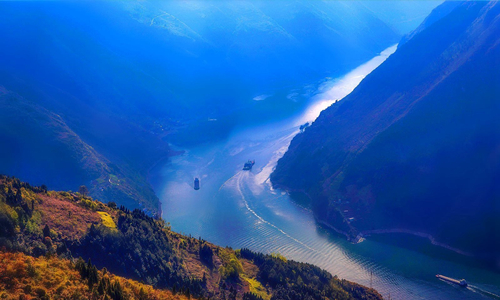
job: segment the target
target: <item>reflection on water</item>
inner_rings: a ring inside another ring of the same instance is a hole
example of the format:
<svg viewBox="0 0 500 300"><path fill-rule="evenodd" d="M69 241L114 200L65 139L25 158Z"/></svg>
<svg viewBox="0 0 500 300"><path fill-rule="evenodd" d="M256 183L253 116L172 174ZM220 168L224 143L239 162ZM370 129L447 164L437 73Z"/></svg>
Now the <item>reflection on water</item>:
<svg viewBox="0 0 500 300"><path fill-rule="evenodd" d="M319 88L321 92L312 99L312 104L298 121L296 125L305 124L303 123L314 121L323 110L327 108L336 101L341 99L353 91L356 86L370 73L389 57L392 54L396 51L398 45L394 45L385 50L378 56L374 58L350 72L338 80L328 81Z"/></svg>
<svg viewBox="0 0 500 300"><path fill-rule="evenodd" d="M500 275L482 269L429 255L435 247L424 254L398 245L371 239L356 245L348 243L345 238L318 226L311 212L292 201L287 193L272 189L268 179L277 161L285 152L293 136L299 133L298 125L315 119L327 105L351 92L364 77L381 63L395 50L395 46L386 50L382 54L343 77L322 87L323 91L312 99L313 104L304 114L272 124L243 129L233 134L227 141L187 150L184 155L173 158L171 162L153 171L151 180L163 204L164 217L175 231L202 237L216 244L236 248L248 248L266 253L278 252L291 259L315 264L338 276L378 289L386 298L399 299L481 299L491 297L485 291L500 294ZM437 273L460 278L466 278L472 286L467 289L445 283L435 279ZM243 164L249 159L254 159L256 163L251 171L242 171ZM200 178L200 190L193 190L194 177ZM427 243L419 240L414 243Z"/></svg>

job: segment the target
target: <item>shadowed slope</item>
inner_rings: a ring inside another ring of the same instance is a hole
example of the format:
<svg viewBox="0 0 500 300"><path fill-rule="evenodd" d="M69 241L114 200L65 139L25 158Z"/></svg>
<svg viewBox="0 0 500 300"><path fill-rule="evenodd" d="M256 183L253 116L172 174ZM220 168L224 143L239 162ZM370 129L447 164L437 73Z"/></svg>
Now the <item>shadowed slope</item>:
<svg viewBox="0 0 500 300"><path fill-rule="evenodd" d="M312 204L320 218L355 236L359 232L384 229L401 229L424 232L432 235L439 241L488 258L494 258L498 251L497 236L500 228L497 220L500 212L496 203L500 196L498 185L499 171L500 124L497 117L500 74L498 70L500 21L500 5L496 2L467 2L461 4L449 14L415 35L360 84L356 90L342 101L324 111L315 123L294 139L272 176L273 185L306 192L312 199Z"/></svg>

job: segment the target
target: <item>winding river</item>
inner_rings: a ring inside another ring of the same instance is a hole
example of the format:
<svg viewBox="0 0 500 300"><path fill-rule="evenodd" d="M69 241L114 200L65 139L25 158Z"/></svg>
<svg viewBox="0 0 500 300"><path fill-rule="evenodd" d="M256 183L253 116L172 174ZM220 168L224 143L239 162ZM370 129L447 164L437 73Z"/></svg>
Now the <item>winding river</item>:
<svg viewBox="0 0 500 300"><path fill-rule="evenodd" d="M396 50L395 45L341 78L327 82L318 94L311 99L311 105L306 111L287 119L268 124L237 130L226 141L186 150L185 154L173 158L167 163L157 167L151 173L151 181L162 202L164 213L163 217L175 231L203 238L218 245L249 249L266 253L278 252L290 259L315 264L340 277L376 288L387 299L500 299L500 274L479 266L474 262L432 245L427 240L395 234L371 237L359 244L351 244L343 237L318 225L310 211L294 202L286 192L272 189L268 179L277 161L285 152L292 138L300 133L299 126L304 123L314 121L323 110L336 100L340 100L354 89L361 80ZM463 288L435 279L437 273L458 278L466 278L470 284L468 288ZM242 165L249 159L254 159L256 163L251 171L242 171ZM200 190L193 190L194 177L200 178Z"/></svg>

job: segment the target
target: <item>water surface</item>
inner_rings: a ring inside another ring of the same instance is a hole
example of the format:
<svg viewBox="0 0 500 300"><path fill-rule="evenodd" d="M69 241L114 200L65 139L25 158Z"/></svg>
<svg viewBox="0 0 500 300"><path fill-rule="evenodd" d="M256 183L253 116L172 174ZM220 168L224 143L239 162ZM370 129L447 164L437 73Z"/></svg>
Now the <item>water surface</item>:
<svg viewBox="0 0 500 300"><path fill-rule="evenodd" d="M315 264L340 277L376 288L386 299L489 299L500 293L500 275L477 266L474 262L467 263L463 258L433 246L423 239L395 235L370 238L359 244L351 244L343 237L323 228L317 224L311 211L295 203L285 191L273 190L269 182L269 175L295 135L300 134L299 125L315 120L322 110L351 92L361 80L396 50L395 45L340 79L329 81L321 86L317 95L311 98L309 109L294 116L268 124L237 130L225 141L186 150L185 154L174 158L169 162L153 171L151 181L162 202L164 212L163 217L175 231L203 238L218 245L249 249L266 253L278 252L290 259ZM463 288L435 279L437 273L459 278L466 278L470 283L470 288ZM255 160L256 164L251 171L242 171L243 164L249 159ZM193 190L194 177L200 178L200 190Z"/></svg>

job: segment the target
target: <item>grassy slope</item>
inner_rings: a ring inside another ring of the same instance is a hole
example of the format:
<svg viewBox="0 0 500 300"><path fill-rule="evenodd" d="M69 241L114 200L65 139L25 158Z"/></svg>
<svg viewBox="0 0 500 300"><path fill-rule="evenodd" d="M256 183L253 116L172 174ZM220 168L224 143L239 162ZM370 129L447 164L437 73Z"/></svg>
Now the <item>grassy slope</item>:
<svg viewBox="0 0 500 300"><path fill-rule="evenodd" d="M30 260L37 265L55 265L50 272L58 273L61 268L72 269L75 262L72 258L80 256L85 260L90 259L100 269L105 268L115 274L143 282L156 287L169 290L176 294L189 295L198 297L251 299L247 292L253 292L265 299L282 299L288 291L313 299L322 299L319 295L329 295L338 299L382 299L376 291L332 277L329 273L311 265L289 261L279 256L271 256L254 253L248 250L240 252L210 244L203 240L181 235L171 231L162 220L154 220L138 210L131 212L124 208L118 209L113 204L107 205L78 194L63 192L46 191L7 177L0 177L0 247L38 257L43 256L67 258L72 260L32 258L17 253L19 260ZM31 287L40 286L55 294L60 284L77 287L82 280L76 275L69 280L67 276L51 275L50 284L25 275L23 267L19 268L7 263L4 268L18 268L20 272L14 279L22 283L14 288L25 288L28 283L34 281ZM88 288L81 287L81 293L89 293ZM12 286L7 293L13 293Z"/></svg>

